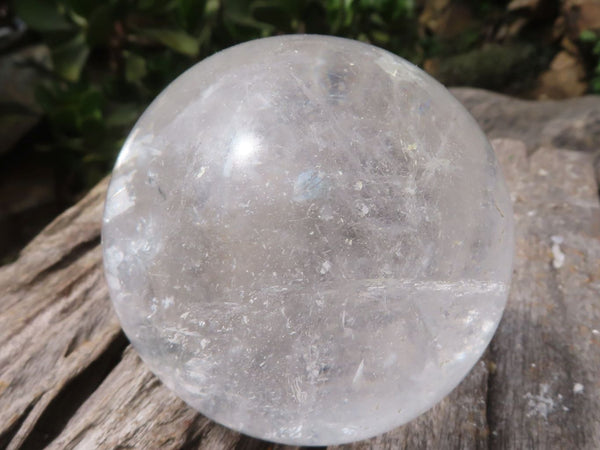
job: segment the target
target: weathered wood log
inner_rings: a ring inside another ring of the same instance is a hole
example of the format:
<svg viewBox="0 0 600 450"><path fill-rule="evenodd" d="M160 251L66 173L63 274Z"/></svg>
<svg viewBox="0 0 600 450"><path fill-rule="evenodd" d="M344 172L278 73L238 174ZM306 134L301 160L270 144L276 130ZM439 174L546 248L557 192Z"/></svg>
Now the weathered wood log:
<svg viewBox="0 0 600 450"><path fill-rule="evenodd" d="M600 448L600 207L591 154L543 148L528 156L524 143L513 140L496 140L494 144L510 187L515 207L517 246L511 295L504 317L488 352L456 390L434 408L411 423L377 438L337 448L369 449L424 448L455 449ZM105 179L79 203L60 216L24 249L16 263L0 268L0 448L17 449L167 448L238 449L285 448L240 435L208 420L182 403L151 374L128 345L112 310L103 277L99 239L102 209L107 183Z"/></svg>
<svg viewBox="0 0 600 450"><path fill-rule="evenodd" d="M466 88L454 88L450 91L473 115L489 139L502 138L516 139L524 142L529 154L541 147L596 152L600 147L600 99L592 95L564 100L535 101L518 99L480 89Z"/></svg>

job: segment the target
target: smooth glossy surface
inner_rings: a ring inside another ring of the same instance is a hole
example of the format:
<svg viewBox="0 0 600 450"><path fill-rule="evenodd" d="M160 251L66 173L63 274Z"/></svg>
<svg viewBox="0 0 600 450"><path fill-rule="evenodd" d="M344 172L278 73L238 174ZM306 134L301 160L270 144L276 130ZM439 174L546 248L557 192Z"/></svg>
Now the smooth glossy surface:
<svg viewBox="0 0 600 450"><path fill-rule="evenodd" d="M486 347L500 319L508 293L513 247L511 204L491 148L476 124L447 90L410 63L377 48L349 40L316 36L285 36L254 41L223 51L190 69L164 91L137 122L118 159L108 193L103 229L104 261L110 293L126 333L148 366L187 403L224 425L264 439L286 443L321 445L352 441L376 435L411 420L443 398L466 375Z"/></svg>

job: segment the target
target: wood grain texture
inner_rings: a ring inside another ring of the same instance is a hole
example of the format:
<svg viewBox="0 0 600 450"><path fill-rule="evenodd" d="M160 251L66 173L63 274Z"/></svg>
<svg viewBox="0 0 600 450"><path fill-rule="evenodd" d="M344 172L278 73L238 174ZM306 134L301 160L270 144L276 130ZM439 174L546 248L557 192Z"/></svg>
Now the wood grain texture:
<svg viewBox="0 0 600 450"><path fill-rule="evenodd" d="M490 448L600 448L600 208L592 156L576 152L541 149L526 159L524 145L519 152L509 150L518 144L502 141L495 146L507 169L513 195L517 234L516 255L510 299L501 324L489 351L497 367L489 385L489 424L491 431ZM561 265L561 252L565 258Z"/></svg>
<svg viewBox="0 0 600 450"><path fill-rule="evenodd" d="M385 435L334 449L445 449L600 448L600 214L597 186L590 154L554 149L539 149L530 156L521 141L504 139L493 142L510 187L515 209L517 244L513 281L508 307L491 347L462 383L444 400L418 419ZM290 449L243 436L214 423L188 408L151 374L128 345L110 305L102 271L99 237L103 202L107 184L105 179L88 196L49 225L22 253L16 263L0 268L0 448L17 449L45 448L60 449L164 448L169 449Z"/></svg>

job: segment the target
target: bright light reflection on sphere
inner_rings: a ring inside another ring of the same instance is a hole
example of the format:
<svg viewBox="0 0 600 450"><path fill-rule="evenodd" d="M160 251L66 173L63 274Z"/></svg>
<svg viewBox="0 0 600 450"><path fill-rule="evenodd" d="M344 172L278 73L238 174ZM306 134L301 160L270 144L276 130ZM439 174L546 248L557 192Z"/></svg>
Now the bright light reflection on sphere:
<svg viewBox="0 0 600 450"><path fill-rule="evenodd" d="M263 439L297 445L321 445L348 442L383 433L420 415L449 393L475 364L493 335L506 302L512 264L513 240L511 203L491 147L474 121L446 89L413 65L376 47L348 40L318 36L284 36L253 41L225 50L199 63L178 78L150 105L133 129L118 158L108 192L103 227L104 264L110 293L124 330L146 364L172 390L194 408L223 425Z"/></svg>

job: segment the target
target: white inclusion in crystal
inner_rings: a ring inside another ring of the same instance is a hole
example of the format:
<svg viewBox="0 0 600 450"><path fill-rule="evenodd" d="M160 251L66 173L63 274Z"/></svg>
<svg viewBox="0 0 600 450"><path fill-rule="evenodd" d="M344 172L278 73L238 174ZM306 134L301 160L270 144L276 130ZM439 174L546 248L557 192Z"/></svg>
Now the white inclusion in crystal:
<svg viewBox="0 0 600 450"><path fill-rule="evenodd" d="M400 284L408 287L412 287L419 291L450 292L456 297L460 297L466 295L491 293L495 292L500 293L505 291L507 287L506 285L501 283L472 280L467 280L454 282L436 281L423 281L411 282L409 279Z"/></svg>
<svg viewBox="0 0 600 450"><path fill-rule="evenodd" d="M290 386L293 396L298 403L303 403L307 400L308 394L304 391L303 391L301 387L302 383L302 377L296 377L290 382Z"/></svg>
<svg viewBox="0 0 600 450"><path fill-rule="evenodd" d="M135 240L132 240L129 245L128 248L128 254L137 254L141 252L148 252L151 248L150 242L148 240L144 239L139 239Z"/></svg>
<svg viewBox="0 0 600 450"><path fill-rule="evenodd" d="M361 381L363 377L364 367L364 359L362 359L354 375L352 383L355 384L356 384Z"/></svg>
<svg viewBox="0 0 600 450"><path fill-rule="evenodd" d="M108 272L112 274L116 274L118 269L119 264L123 261L124 255L122 251L116 246L113 246L105 250L104 258L104 262Z"/></svg>
<svg viewBox="0 0 600 450"><path fill-rule="evenodd" d="M107 283L110 288L111 289L116 290L120 288L121 284L120 280L116 275L111 273L107 271L106 274L106 279Z"/></svg>
<svg viewBox="0 0 600 450"><path fill-rule="evenodd" d="M464 320L465 325L469 325L474 322L474 320L478 318L479 315L477 311L473 310L469 310Z"/></svg>
<svg viewBox="0 0 600 450"><path fill-rule="evenodd" d="M333 219L334 217L332 213L331 208L327 205L321 209L319 213L319 218L324 221L328 221Z"/></svg>
<svg viewBox="0 0 600 450"><path fill-rule="evenodd" d="M427 87L431 89L432 87L422 75L420 69L407 61L401 60L397 60L392 54L384 54L375 60L375 63L391 77L399 77L401 74L402 82L406 84L410 83L420 87Z"/></svg>
<svg viewBox="0 0 600 450"><path fill-rule="evenodd" d="M184 366L186 374L188 374L189 378L193 379L196 381L201 382L206 379L206 375L207 363L204 359L200 358L192 358L186 362Z"/></svg>
<svg viewBox="0 0 600 450"><path fill-rule="evenodd" d="M395 353L390 353L385 359L383 365L384 368L388 368L393 366L397 361L398 359L398 355Z"/></svg>
<svg viewBox="0 0 600 450"><path fill-rule="evenodd" d="M104 215L104 221L105 223L109 222L116 217L124 213L135 205L135 196L128 191L127 186L136 171L133 171L126 176L122 176L112 181L110 188L109 196Z"/></svg>
<svg viewBox="0 0 600 450"><path fill-rule="evenodd" d="M116 166L121 167L131 162L135 163L138 158L154 157L160 155L161 151L154 146L154 136L152 133L148 133L142 136L138 136L141 129L136 127L127 139L117 159Z"/></svg>
<svg viewBox="0 0 600 450"><path fill-rule="evenodd" d="M260 147L260 141L258 137L251 133L239 133L234 139L231 145L231 147L223 168L223 175L226 177L230 177L234 167L243 167L253 162L253 158L259 149Z"/></svg>
<svg viewBox="0 0 600 450"><path fill-rule="evenodd" d="M320 269L320 273L324 275L325 274L330 270L332 266L330 262L328 261L324 261L326 262L323 262Z"/></svg>
<svg viewBox="0 0 600 450"><path fill-rule="evenodd" d="M131 145L137 138L141 128L136 127L130 134L125 142L116 162L117 166L121 166L127 163L131 160L138 155L137 148L135 152Z"/></svg>
<svg viewBox="0 0 600 450"><path fill-rule="evenodd" d="M357 206L359 210L359 215L362 217L366 216L369 212L370 210L368 206L363 203L361 203Z"/></svg>
<svg viewBox="0 0 600 450"><path fill-rule="evenodd" d="M448 159L438 158L432 158L424 164L425 171L428 175L432 175L436 174L441 171L447 171L451 168L451 164Z"/></svg>
<svg viewBox="0 0 600 450"><path fill-rule="evenodd" d="M584 386L580 383L575 383L573 387L573 393L578 394L579 394L583 393L584 389Z"/></svg>
<svg viewBox="0 0 600 450"><path fill-rule="evenodd" d="M454 355L454 360L457 361L461 361L465 359L467 355L467 352L460 352Z"/></svg>
<svg viewBox="0 0 600 450"><path fill-rule="evenodd" d="M343 427L342 430L341 430L344 435L348 436L352 436L356 435L357 431L355 428L349 427Z"/></svg>
<svg viewBox="0 0 600 450"><path fill-rule="evenodd" d="M486 320L488 321L484 321L481 327L481 330L485 333L492 331L496 323L490 320Z"/></svg>
<svg viewBox="0 0 600 450"><path fill-rule="evenodd" d="M210 96L212 96L217 89L219 87L223 84L221 83L217 82L205 88L200 98L203 101L207 100Z"/></svg>
<svg viewBox="0 0 600 450"><path fill-rule="evenodd" d="M297 438L302 436L303 425L299 425L294 427L285 427L280 429L279 432L289 437L290 438Z"/></svg>
<svg viewBox="0 0 600 450"><path fill-rule="evenodd" d="M402 74L405 75L404 68L397 60L390 56L386 55L382 55L375 61L377 65L383 69L387 73L391 76L396 77L402 70Z"/></svg>

